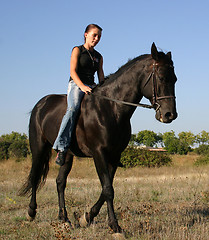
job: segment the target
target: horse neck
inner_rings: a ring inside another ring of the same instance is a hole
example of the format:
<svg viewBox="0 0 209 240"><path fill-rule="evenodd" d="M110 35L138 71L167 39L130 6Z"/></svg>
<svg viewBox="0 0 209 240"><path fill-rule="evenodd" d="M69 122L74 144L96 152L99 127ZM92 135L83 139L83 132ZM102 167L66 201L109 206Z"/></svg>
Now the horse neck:
<svg viewBox="0 0 209 240"><path fill-rule="evenodd" d="M139 60L132 64L121 74L117 77L113 75L110 79L106 80L108 81L101 89L101 94L109 97L115 99L133 103L139 103L143 96L141 87L144 80L148 74L146 70L145 69L147 68L145 62L147 59L139 61ZM116 109L117 107L121 115L126 115L129 117L131 117L136 108L121 104L116 104Z"/></svg>

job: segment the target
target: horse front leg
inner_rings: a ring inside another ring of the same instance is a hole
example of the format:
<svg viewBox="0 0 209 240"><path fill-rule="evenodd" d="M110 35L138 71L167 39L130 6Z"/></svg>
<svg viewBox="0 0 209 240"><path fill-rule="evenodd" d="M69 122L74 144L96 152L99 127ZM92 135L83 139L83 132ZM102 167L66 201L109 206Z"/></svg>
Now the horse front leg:
<svg viewBox="0 0 209 240"><path fill-rule="evenodd" d="M119 225L115 215L113 203L114 197L114 190L112 185L114 176L117 168L117 165L113 164L107 164L104 157L103 160L104 158L103 162L101 159L95 158L95 164L97 171L102 187L102 191L98 201L96 203L91 209L89 213L86 214L86 221L90 224L93 220L95 216L97 216L101 208L105 201L107 202L108 220L108 224L113 231L117 233L122 231Z"/></svg>
<svg viewBox="0 0 209 240"><path fill-rule="evenodd" d="M67 215L67 211L65 205L65 196L64 194L66 186L67 178L68 175L72 167L73 160L73 156L68 154L67 154L66 158L65 163L64 165L60 167L59 173L56 180L58 196L59 206L59 213L58 218L64 222L66 222L70 223L70 222Z"/></svg>
<svg viewBox="0 0 209 240"><path fill-rule="evenodd" d="M113 203L114 197L114 190L112 185L109 185L108 183L103 185L102 193L105 197L105 201L107 202L108 220L108 224L111 229L116 233L120 233L122 231L120 225L119 227L117 219L115 215Z"/></svg>
<svg viewBox="0 0 209 240"><path fill-rule="evenodd" d="M99 198L98 200L91 209L89 213L86 213L86 220L88 224L92 223L94 218L99 214L99 212L105 201L105 199L103 193L101 193ZM109 170L109 173L111 181L112 183L113 181L114 175L116 171L117 167L113 167L110 165L108 166Z"/></svg>

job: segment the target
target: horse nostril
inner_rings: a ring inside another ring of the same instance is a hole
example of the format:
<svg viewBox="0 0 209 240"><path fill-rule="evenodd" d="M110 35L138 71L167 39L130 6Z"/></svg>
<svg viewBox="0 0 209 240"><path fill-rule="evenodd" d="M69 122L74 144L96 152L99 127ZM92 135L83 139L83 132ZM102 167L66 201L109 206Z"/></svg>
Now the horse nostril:
<svg viewBox="0 0 209 240"><path fill-rule="evenodd" d="M167 112L165 115L166 118L168 119L172 119L173 114L171 112Z"/></svg>

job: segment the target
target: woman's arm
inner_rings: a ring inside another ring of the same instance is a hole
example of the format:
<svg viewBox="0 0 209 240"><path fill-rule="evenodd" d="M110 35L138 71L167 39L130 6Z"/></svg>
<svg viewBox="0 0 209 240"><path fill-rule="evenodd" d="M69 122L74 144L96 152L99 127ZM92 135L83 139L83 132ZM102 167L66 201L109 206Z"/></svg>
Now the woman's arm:
<svg viewBox="0 0 209 240"><path fill-rule="evenodd" d="M79 59L80 51L78 47L75 47L72 51L70 65L70 75L73 80L78 86L81 90L87 94L91 92L91 88L83 84L83 83L80 79L77 73L78 59Z"/></svg>
<svg viewBox="0 0 209 240"><path fill-rule="evenodd" d="M97 72L98 77L99 81L100 82L104 81L104 77L103 64L103 57L101 57L98 71Z"/></svg>

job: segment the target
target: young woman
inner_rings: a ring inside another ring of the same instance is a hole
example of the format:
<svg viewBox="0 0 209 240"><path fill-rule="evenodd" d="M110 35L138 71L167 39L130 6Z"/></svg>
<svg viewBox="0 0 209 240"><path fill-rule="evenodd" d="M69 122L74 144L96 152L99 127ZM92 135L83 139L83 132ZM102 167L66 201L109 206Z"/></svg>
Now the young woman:
<svg viewBox="0 0 209 240"><path fill-rule="evenodd" d="M98 75L99 82L104 81L103 62L103 58L101 54L94 49L100 40L102 32L102 28L95 24L91 24L86 27L84 35L85 42L84 45L79 46L73 48L71 56L70 67L70 78L68 87L67 98L67 109L62 121L59 131L58 135L54 143L53 148L58 152L56 160L56 163L62 166L65 162L65 158L67 150L70 144L72 132L74 128L75 124L75 120L79 111L81 102L83 98L84 94L88 94L91 93L91 87L95 84L94 79L94 75L96 71Z"/></svg>

